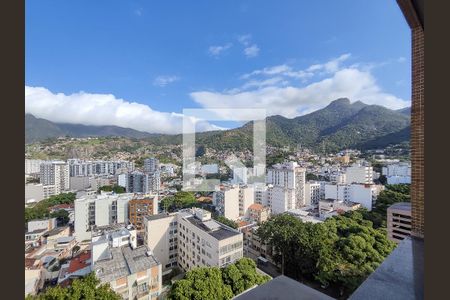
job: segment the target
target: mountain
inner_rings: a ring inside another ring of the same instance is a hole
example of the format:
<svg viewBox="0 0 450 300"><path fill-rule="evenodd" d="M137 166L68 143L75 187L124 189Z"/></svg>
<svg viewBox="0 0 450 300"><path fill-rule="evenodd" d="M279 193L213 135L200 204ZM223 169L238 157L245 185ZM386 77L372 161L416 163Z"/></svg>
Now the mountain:
<svg viewBox="0 0 450 300"><path fill-rule="evenodd" d="M72 124L54 123L44 119L37 118L31 114L25 114L25 142L30 143L50 138L54 138L62 136L81 137L98 137L115 136L140 139L156 136L145 132L138 131L133 129L114 126L93 126L77 124Z"/></svg>
<svg viewBox="0 0 450 300"><path fill-rule="evenodd" d="M409 141L410 115L403 110L393 110L377 105L368 105L358 101L352 103L346 98L341 98L331 102L328 106L308 114L290 119L277 115L266 118L266 141L268 145L276 146L299 145L316 150L335 151L347 148L370 149ZM38 119L30 115L26 115L26 141L35 141L51 137L66 135L79 137L86 136L120 136L141 139L151 144L165 145L182 143L182 135L151 134L117 126L93 126L53 123L43 119ZM204 132L196 134L196 144L218 149L253 149L253 122L248 122L241 127L229 130Z"/></svg>
<svg viewBox="0 0 450 300"><path fill-rule="evenodd" d="M346 98L341 98L332 102L324 108L305 115L290 119L278 115L267 117L266 122L266 143L275 146L298 145L317 150L333 151L355 147L361 149L384 147L388 145L409 141L408 130L410 123L409 115L377 105L368 105L359 101L352 103ZM253 123L250 122L239 128L226 131L203 133L197 135L196 142L200 144L211 145L216 148L232 148L237 147L252 148L252 133Z"/></svg>
<svg viewBox="0 0 450 300"><path fill-rule="evenodd" d="M409 116L411 115L411 107L407 107L405 108L404 108L396 110L396 111Z"/></svg>

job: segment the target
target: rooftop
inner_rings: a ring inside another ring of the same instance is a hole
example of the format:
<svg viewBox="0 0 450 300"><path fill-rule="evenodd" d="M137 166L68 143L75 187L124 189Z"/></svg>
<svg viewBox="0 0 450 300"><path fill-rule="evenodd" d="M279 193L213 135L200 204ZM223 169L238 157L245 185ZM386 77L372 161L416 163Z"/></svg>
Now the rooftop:
<svg viewBox="0 0 450 300"><path fill-rule="evenodd" d="M163 219L168 217L172 217L173 215L174 214L165 213L162 213L158 214L145 216L146 219L150 221L153 220Z"/></svg>
<svg viewBox="0 0 450 300"><path fill-rule="evenodd" d="M79 270L83 269L91 264L91 252L87 250L81 253L72 259L70 261L69 266L67 272L69 273L73 273Z"/></svg>
<svg viewBox="0 0 450 300"><path fill-rule="evenodd" d="M192 216L185 217L185 219L203 231L214 237L215 239L220 240L226 239L241 234L240 232L214 220L209 220L205 222L202 221L191 215Z"/></svg>
<svg viewBox="0 0 450 300"><path fill-rule="evenodd" d="M320 292L294 280L286 276L281 275L266 283L249 290L234 298L236 300L252 300L250 299L269 300L279 299L288 300L327 300L332 298Z"/></svg>
<svg viewBox="0 0 450 300"><path fill-rule="evenodd" d="M145 246L141 246L133 250L130 246L125 246L118 248L111 248L112 258L95 262L94 270L98 278L103 282L109 282L141 271L149 269L160 264L153 255L149 254L149 249Z"/></svg>
<svg viewBox="0 0 450 300"><path fill-rule="evenodd" d="M250 204L249 209L256 210L260 211L264 209L264 206L261 204L255 203L251 205Z"/></svg>
<svg viewBox="0 0 450 300"><path fill-rule="evenodd" d="M395 203L388 208L389 209L394 209L398 210L411 211L411 203L409 202L398 202L400 203Z"/></svg>

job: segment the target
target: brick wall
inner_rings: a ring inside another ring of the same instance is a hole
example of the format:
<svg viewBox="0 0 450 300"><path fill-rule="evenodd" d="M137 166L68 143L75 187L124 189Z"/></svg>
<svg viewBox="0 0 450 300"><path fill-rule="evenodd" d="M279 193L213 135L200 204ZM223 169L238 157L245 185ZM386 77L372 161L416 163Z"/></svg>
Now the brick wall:
<svg viewBox="0 0 450 300"><path fill-rule="evenodd" d="M424 26L419 18L415 7L411 0L397 0L398 4L402 11L411 29L412 41L412 82L411 127L411 162L412 166L411 175L412 176L411 189L412 223L412 235L424 238Z"/></svg>

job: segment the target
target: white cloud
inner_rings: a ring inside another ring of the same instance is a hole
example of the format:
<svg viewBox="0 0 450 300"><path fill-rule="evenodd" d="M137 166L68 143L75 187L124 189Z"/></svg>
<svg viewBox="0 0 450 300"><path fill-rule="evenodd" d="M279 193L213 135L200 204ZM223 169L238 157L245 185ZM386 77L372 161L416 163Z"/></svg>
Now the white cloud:
<svg viewBox="0 0 450 300"><path fill-rule="evenodd" d="M252 43L252 36L249 34L244 34L246 35L241 35L237 38L240 43L245 47L243 52L246 57L250 58L258 56L260 49L255 43Z"/></svg>
<svg viewBox="0 0 450 300"><path fill-rule="evenodd" d="M295 70L287 65L281 65L260 69L244 75L240 78L248 81L240 87L221 92L199 91L190 94L191 98L198 103L207 108L266 108L268 115L280 114L286 117L293 117L314 111L327 105L331 101L343 97L347 97L353 101L360 100L367 104L376 104L385 106L389 108L396 109L409 106L410 102L383 91L377 83L375 79L368 68L358 68L358 63L348 67L342 65L351 55L345 54L322 64L315 64L303 70ZM314 82L305 85L293 84L286 85L288 77L301 79L310 78L317 78ZM252 77L261 77L266 79L256 79Z"/></svg>
<svg viewBox="0 0 450 300"><path fill-rule="evenodd" d="M251 46L244 49L244 54L248 57L250 58L258 56L260 50L258 46L255 44L251 45Z"/></svg>
<svg viewBox="0 0 450 300"><path fill-rule="evenodd" d="M147 105L128 101L118 98L111 94L97 94L80 92L68 95L61 93L53 93L49 90L43 87L35 87L25 86L25 112L30 113L37 117L46 119L52 122L91 125L112 125L129 128L152 133L181 133L182 129L183 115L178 113L162 112L154 110ZM197 131L204 131L222 129L205 121L198 121L197 126Z"/></svg>
<svg viewBox="0 0 450 300"><path fill-rule="evenodd" d="M404 63L406 60L406 58L404 57L399 57L397 60L398 63Z"/></svg>
<svg viewBox="0 0 450 300"><path fill-rule="evenodd" d="M228 43L224 45L214 46L210 46L208 49L209 54L215 57L217 57L227 50L232 47L232 43Z"/></svg>
<svg viewBox="0 0 450 300"><path fill-rule="evenodd" d="M153 82L153 85L161 87L164 87L170 83L172 83L178 80L179 80L179 78L178 76L170 75L160 75L155 78Z"/></svg>
<svg viewBox="0 0 450 300"><path fill-rule="evenodd" d="M242 35L238 36L238 41L245 46L248 46L250 44L251 40L251 38L252 38L250 34L245 34L247 35Z"/></svg>

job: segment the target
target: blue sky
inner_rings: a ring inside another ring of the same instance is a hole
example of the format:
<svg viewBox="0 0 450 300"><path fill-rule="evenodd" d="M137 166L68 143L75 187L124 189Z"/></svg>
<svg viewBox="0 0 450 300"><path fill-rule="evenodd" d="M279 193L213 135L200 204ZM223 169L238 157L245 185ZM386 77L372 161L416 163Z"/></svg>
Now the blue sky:
<svg viewBox="0 0 450 300"><path fill-rule="evenodd" d="M290 1L68 1L26 0L26 111L53 121L97 125L117 125L153 132L174 133L180 130L180 114L184 108L266 108L269 115L276 114L292 117L306 113L322 107L338 97L345 96L371 104L380 104L393 108L408 106L410 97L410 32L395 0ZM205 130L215 128L205 123Z"/></svg>

